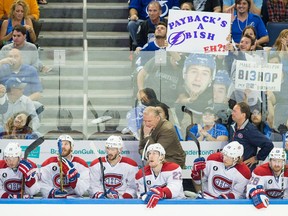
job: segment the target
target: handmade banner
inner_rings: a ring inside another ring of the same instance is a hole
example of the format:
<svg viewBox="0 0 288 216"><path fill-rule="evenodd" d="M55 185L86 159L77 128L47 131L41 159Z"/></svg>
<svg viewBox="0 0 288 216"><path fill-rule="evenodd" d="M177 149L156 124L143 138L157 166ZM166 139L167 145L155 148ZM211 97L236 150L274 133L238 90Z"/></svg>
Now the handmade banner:
<svg viewBox="0 0 288 216"><path fill-rule="evenodd" d="M167 35L168 47L165 49L168 51L174 51L192 53L208 53L222 55L227 55L228 52L225 49L226 44L228 43L226 39L230 33L231 15L226 13L220 13L202 12L194 11L174 10L170 10L169 15L167 29Z"/></svg>
<svg viewBox="0 0 288 216"><path fill-rule="evenodd" d="M272 63L260 64L257 62L237 60L236 64L235 89L247 89L259 91L280 91L281 89L282 64L276 64Z"/></svg>

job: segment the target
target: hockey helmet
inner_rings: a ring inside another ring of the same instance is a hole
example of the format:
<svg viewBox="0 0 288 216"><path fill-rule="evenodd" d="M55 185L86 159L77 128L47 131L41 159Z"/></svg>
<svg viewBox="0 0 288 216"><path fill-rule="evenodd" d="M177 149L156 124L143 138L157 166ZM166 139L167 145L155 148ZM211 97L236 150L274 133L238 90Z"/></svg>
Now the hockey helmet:
<svg viewBox="0 0 288 216"><path fill-rule="evenodd" d="M242 145L237 141L233 141L229 143L225 146L224 147L222 151L223 154L229 157L236 159L240 157L242 157L243 153L244 153L244 149Z"/></svg>
<svg viewBox="0 0 288 216"><path fill-rule="evenodd" d="M72 148L74 148L74 142L73 138L69 135L65 134L63 134L59 136L57 140L57 144L59 141L59 140L63 140L61 141L65 140L70 142Z"/></svg>
<svg viewBox="0 0 288 216"><path fill-rule="evenodd" d="M220 84L226 86L227 90L231 84L231 80L227 71L225 70L218 70L215 75L214 82L214 84Z"/></svg>
<svg viewBox="0 0 288 216"><path fill-rule="evenodd" d="M123 147L123 141L121 136L112 135L106 140L105 145L105 147L110 148L117 148L119 149Z"/></svg>
<svg viewBox="0 0 288 216"><path fill-rule="evenodd" d="M19 143L13 142L9 142L4 151L4 157L21 157L22 151L20 146Z"/></svg>
<svg viewBox="0 0 288 216"><path fill-rule="evenodd" d="M269 160L272 159L277 159L284 160L285 162L286 158L286 153L284 149L282 148L275 148L277 147L273 148L269 154Z"/></svg>
<svg viewBox="0 0 288 216"><path fill-rule="evenodd" d="M151 151L158 151L160 155L160 156L164 156L166 153L165 149L163 147L160 143L157 143L149 145L146 151L146 158L148 158L148 153Z"/></svg>

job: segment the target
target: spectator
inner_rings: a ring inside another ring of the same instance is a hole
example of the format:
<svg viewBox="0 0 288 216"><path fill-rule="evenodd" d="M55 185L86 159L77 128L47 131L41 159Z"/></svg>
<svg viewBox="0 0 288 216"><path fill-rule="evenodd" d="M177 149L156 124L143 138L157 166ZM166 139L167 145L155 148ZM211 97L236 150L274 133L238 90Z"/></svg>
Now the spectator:
<svg viewBox="0 0 288 216"><path fill-rule="evenodd" d="M149 42L145 44L143 48L136 49L135 53L140 55L139 56L135 63L137 72L139 72L143 67L150 59L154 57L155 53L154 51L160 50L161 49L165 49L166 47L167 26L166 23L162 22L159 22L155 30L155 40ZM141 78L141 83L137 83L139 84L141 88L142 80ZM140 72L143 73L144 73L144 71Z"/></svg>
<svg viewBox="0 0 288 216"><path fill-rule="evenodd" d="M229 137L229 141L237 141L244 146L244 150L243 159L245 164L249 167L252 172L260 160L264 161L272 149L274 144L263 134L251 123L249 121L250 113L250 109L248 105L244 102L238 102L233 108L232 114L232 118L235 123L231 125ZM258 148L260 149L258 152Z"/></svg>
<svg viewBox="0 0 288 216"><path fill-rule="evenodd" d="M81 140L85 139L85 135L80 131L72 129L73 116L70 110L68 109L63 108L58 110L56 118L57 118L57 126L56 124L57 129L56 130L52 130L46 133L45 136L46 139L56 139L62 134L69 134L74 137L75 140Z"/></svg>
<svg viewBox="0 0 288 216"><path fill-rule="evenodd" d="M286 51L287 53L288 49L288 29L285 29L281 31L279 35L275 41L274 45L273 46L273 50L280 51Z"/></svg>
<svg viewBox="0 0 288 216"><path fill-rule="evenodd" d="M24 95L28 96L32 101L37 101L42 97L41 93L43 89L37 72L35 68L29 65L25 64L23 64L23 61L21 52L17 49L13 49L9 51L7 58L0 60L0 83L3 84L10 78L12 77L19 78L22 82L26 84L26 85L24 89Z"/></svg>
<svg viewBox="0 0 288 216"><path fill-rule="evenodd" d="M129 20L128 25L127 27L130 34L130 36L132 40L132 48L133 52L136 49L137 45L137 31L140 24L142 22L148 18L148 13L147 15L148 10L147 8L150 2L151 1L141 0L131 0L129 3ZM162 10L161 17L165 17L168 16L168 10L173 8L174 7L179 8L179 1L177 0L171 0L164 2L162 5Z"/></svg>
<svg viewBox="0 0 288 216"><path fill-rule="evenodd" d="M148 4L148 14L149 18L142 22L139 27L137 31L137 46L138 46L136 50L138 50L142 48L145 44L151 42L155 40L155 36L154 32L156 31L156 26L158 26L159 22L165 20L161 17L161 11L162 11L160 3L157 1L153 1Z"/></svg>
<svg viewBox="0 0 288 216"><path fill-rule="evenodd" d="M186 10L193 11L191 10L195 11L195 9L192 3L193 2L187 2L183 1L185 2L181 3L180 8L180 10Z"/></svg>
<svg viewBox="0 0 288 216"><path fill-rule="evenodd" d="M227 129L224 125L217 123L216 124L217 117L214 112L214 110L209 107L207 107L204 111L202 115L202 121L203 125L199 124L196 124L190 128L190 132L200 141L227 141L228 139L228 133ZM192 140L191 136L188 133L188 140Z"/></svg>
<svg viewBox="0 0 288 216"><path fill-rule="evenodd" d="M38 5L36 0L25 0L26 4L28 5L29 9L28 17L33 20L39 20L40 13ZM4 20L7 19L8 19L8 15L9 15L12 4L16 1L14 0L0 0L0 19Z"/></svg>
<svg viewBox="0 0 288 216"><path fill-rule="evenodd" d="M251 4L249 11L252 13L260 16L261 12L261 11L263 0L250 0ZM230 13L234 14L235 5L235 1L233 0L223 0L223 12L226 13Z"/></svg>
<svg viewBox="0 0 288 216"><path fill-rule="evenodd" d="M41 191L43 198L74 198L78 198L82 197L89 187L89 169L87 164L84 160L79 157L73 155L72 153L74 149L74 141L71 136L66 134L61 134L57 140L58 150L63 152L60 157L54 156L49 158L42 163L40 171L41 177L40 184L41 182ZM62 164L62 168L61 170L59 164Z"/></svg>
<svg viewBox="0 0 288 216"><path fill-rule="evenodd" d="M259 166L253 171L251 180L247 186L247 192L246 197L252 199L253 205L258 209L267 208L269 204L269 199L288 199L288 186L283 182L288 178L288 174L286 162L286 154L283 148L273 148L269 155L269 162L263 164Z"/></svg>
<svg viewBox="0 0 288 216"><path fill-rule="evenodd" d="M221 11L221 5L219 0L192 0L192 4L195 10L195 11L212 12L216 12L220 13Z"/></svg>
<svg viewBox="0 0 288 216"><path fill-rule="evenodd" d="M259 50L263 50L263 47L262 46L258 44L257 40L257 36L256 32L255 27L251 26L246 26L243 31L242 34L242 38L245 35L250 35L255 42L253 46L251 48L252 51Z"/></svg>
<svg viewBox="0 0 288 216"><path fill-rule="evenodd" d="M148 106L150 107L146 107L143 113L143 124L141 128L140 136L139 149L139 154L142 155L144 147L149 139L149 144L158 143L162 144L166 152L166 160L170 162L175 162L183 168L185 165L185 153L182 148L181 144L178 139L176 132L172 123L166 120L161 118L158 111L156 107Z"/></svg>
<svg viewBox="0 0 288 216"><path fill-rule="evenodd" d="M22 54L23 62L25 64L27 64L35 67L39 72L46 73L50 72L53 69L51 68L43 65L39 58L37 47L33 44L26 41L26 28L21 25L16 25L13 29L13 43L8 44L2 47L0 55L1 58L5 58L9 51L15 48L20 50Z"/></svg>
<svg viewBox="0 0 288 216"><path fill-rule="evenodd" d="M18 142L9 142L4 151L4 160L0 160L0 198L16 199L22 198L20 193L24 191L23 198L29 199L27 198L33 198L33 195L37 194L40 190L37 178L36 171L35 171L37 167L36 164L29 160L21 159L22 155L22 151ZM22 188L22 178L25 181L24 188ZM13 182L13 187L10 186Z"/></svg>
<svg viewBox="0 0 288 216"><path fill-rule="evenodd" d="M235 17L235 18L232 23L232 30L231 30L233 41L234 39L235 43L239 43L240 42L242 33L245 27L251 25L256 28L257 37L257 41L259 45L266 44L269 40L269 38L267 30L260 16L249 12L249 11L251 7L251 1L249 0L236 0L235 3L235 8L237 11Z"/></svg>
<svg viewBox="0 0 288 216"><path fill-rule="evenodd" d="M288 1L286 0L267 0L267 8L269 20L267 21L274 22L287 22L288 20L288 9L287 4L288 6Z"/></svg>
<svg viewBox="0 0 288 216"><path fill-rule="evenodd" d="M36 139L39 137L37 133L33 132L32 128L29 125L32 119L31 118L28 114L24 112L19 112L21 113L16 113L16 114L10 117L5 125L4 132L0 133L0 137L3 139Z"/></svg>
<svg viewBox="0 0 288 216"><path fill-rule="evenodd" d="M198 192L202 182L203 193L199 194L198 198L203 199L243 199L245 196L245 192L246 186L251 176L251 173L248 167L242 161L242 156L244 151L243 146L236 141L234 141L229 143L223 148L222 152L213 153L207 157L207 163L203 157L195 159L194 162L192 172L191 174L192 180L198 187Z"/></svg>
<svg viewBox="0 0 288 216"><path fill-rule="evenodd" d="M143 200L146 205L147 203L147 208L154 208L157 204L160 199L181 199L185 198L183 190L182 181L182 171L181 167L177 164L173 162L167 162L165 159L166 151L160 143L156 143L148 146L147 150L145 155L148 162L148 164L136 174L137 192L138 197Z"/></svg>
<svg viewBox="0 0 288 216"><path fill-rule="evenodd" d="M101 198L116 199L129 199L136 198L136 187L135 176L138 170L138 166L135 161L127 157L122 156L121 154L123 147L123 142L120 136L111 135L106 141L105 144L106 156L104 157L98 158L91 162L90 169L90 184L89 193L91 198L97 199ZM120 178L115 181L116 176ZM105 184L105 191L103 188L103 184Z"/></svg>
<svg viewBox="0 0 288 216"><path fill-rule="evenodd" d="M33 24L31 20L28 16L29 7L28 6L24 0L18 0L13 3L13 4L10 11L8 20L4 20L1 27L0 40L0 41L4 46L6 43L10 43L12 42L13 34L13 29L15 25L22 25L25 27L26 31L26 36L27 34L26 40L29 42L35 43L36 41L36 35L33 28Z"/></svg>
<svg viewBox="0 0 288 216"><path fill-rule="evenodd" d="M24 112L28 113L29 116L30 114L32 119L30 127L35 131L40 127L39 119L37 114L36 111L35 106L31 99L23 94L24 89L26 85L27 84L20 82L22 81L17 78L14 77L10 78L6 81L5 86L0 84L0 114L2 114L4 124L6 124L9 118L10 117L19 112Z"/></svg>
<svg viewBox="0 0 288 216"><path fill-rule="evenodd" d="M181 90L176 102L181 105L185 105L193 111L193 115L195 122L191 123L199 123L201 118L202 113L205 108L213 105L213 90L211 85L216 67L215 61L213 55L195 54L190 54L185 61L183 71L183 81L184 83Z"/></svg>

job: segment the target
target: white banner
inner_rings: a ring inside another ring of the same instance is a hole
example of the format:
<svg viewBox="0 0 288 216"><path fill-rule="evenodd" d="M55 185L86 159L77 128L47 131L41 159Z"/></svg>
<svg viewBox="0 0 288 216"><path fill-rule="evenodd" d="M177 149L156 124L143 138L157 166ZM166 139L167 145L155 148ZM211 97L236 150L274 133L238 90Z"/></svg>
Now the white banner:
<svg viewBox="0 0 288 216"><path fill-rule="evenodd" d="M194 11L174 10L170 10L169 13L167 29L167 39L169 46L165 49L168 51L173 51L193 53L208 53L222 55L227 55L228 52L224 49L227 43L226 39L230 32L231 15L226 13L220 13L202 12Z"/></svg>
<svg viewBox="0 0 288 216"><path fill-rule="evenodd" d="M236 63L235 89L249 89L259 91L280 91L281 89L282 64L275 64L269 63L261 65L257 62L237 60Z"/></svg>

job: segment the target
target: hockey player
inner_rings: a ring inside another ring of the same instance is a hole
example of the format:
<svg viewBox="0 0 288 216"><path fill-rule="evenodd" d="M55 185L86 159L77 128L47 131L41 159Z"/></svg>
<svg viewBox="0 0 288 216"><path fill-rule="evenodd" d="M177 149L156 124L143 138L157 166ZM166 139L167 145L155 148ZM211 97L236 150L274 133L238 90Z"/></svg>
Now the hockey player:
<svg viewBox="0 0 288 216"><path fill-rule="evenodd" d="M121 154L123 147L123 142L121 136L111 135L107 140L105 144L106 153L106 157L98 158L91 162L90 169L90 183L89 194L91 198L125 199L132 198L136 198L136 189L135 176L138 170L137 163L133 160L127 157L122 156ZM105 184L105 190L103 187Z"/></svg>
<svg viewBox="0 0 288 216"><path fill-rule="evenodd" d="M19 144L15 142L9 142L4 151L4 160L0 160L0 198L11 198L9 199L17 198L21 198L21 192L23 192L23 198L32 198L33 195L37 194L40 190L40 188L37 181L37 177L36 172L37 166L32 161L28 160L21 159L22 152ZM25 184L23 189L22 187L22 180L24 176Z"/></svg>
<svg viewBox="0 0 288 216"><path fill-rule="evenodd" d="M81 197L87 190L89 186L89 169L87 163L82 159L76 156L73 156L72 154L74 146L74 141L70 135L64 134L60 135L57 141L58 145L62 146L62 152L61 157L54 156L49 158L43 162L41 169L41 193L44 198L72 198ZM60 165L62 161L62 180L61 177L61 170ZM63 181L63 190L61 187ZM60 158L62 159L60 163Z"/></svg>
<svg viewBox="0 0 288 216"><path fill-rule="evenodd" d="M251 198L256 209L267 208L269 204L269 198L288 199L288 172L286 162L286 154L284 148L273 148L269 155L269 162L263 164L255 168L253 172L249 183L247 186L247 195L246 193L247 198Z"/></svg>
<svg viewBox="0 0 288 216"><path fill-rule="evenodd" d="M165 162L165 150L160 143L156 143L148 146L146 153L147 164L144 168L144 176L141 168L136 175L137 193L138 197L142 199L147 206L147 208L154 208L157 204L160 199L180 199L185 198L182 185L182 171L181 167L177 164L173 162Z"/></svg>
<svg viewBox="0 0 288 216"><path fill-rule="evenodd" d="M244 190L250 179L251 173L247 165L242 162L242 156L244 151L243 146L236 141L233 141L224 146L223 151L221 152L214 153L208 156L207 161L202 157L196 159L195 158L191 176L195 184L199 186L202 182L203 193L199 193L199 198L210 199L237 199L244 198L245 196Z"/></svg>

